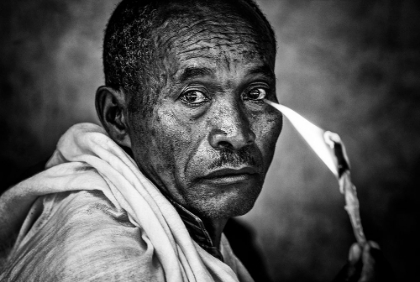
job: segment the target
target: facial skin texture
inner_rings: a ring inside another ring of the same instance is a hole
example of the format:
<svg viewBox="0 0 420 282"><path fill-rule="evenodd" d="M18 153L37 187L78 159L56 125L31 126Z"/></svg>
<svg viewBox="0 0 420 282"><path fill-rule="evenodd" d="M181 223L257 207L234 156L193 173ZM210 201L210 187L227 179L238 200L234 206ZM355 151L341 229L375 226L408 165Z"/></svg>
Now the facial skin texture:
<svg viewBox="0 0 420 282"><path fill-rule="evenodd" d="M267 170L271 161L276 140L281 128L281 117L261 100L253 100L249 99L249 91L266 91L268 99L275 100L274 60L263 53L268 49L260 48L263 42L243 19L216 14L210 10L183 22L170 19L158 34L162 34L157 40L162 59L156 66L165 83L157 97L151 117L146 120L140 111L131 112L128 119L133 153L138 164L159 186L164 188L179 203L201 216L207 218L227 218L246 213L253 205L260 191ZM210 173L225 168L237 169L248 168L253 174L245 174L242 181L223 181L219 179L205 179ZM189 26L175 34L167 26ZM219 163L223 155L232 156L225 162ZM247 157L239 158L238 151Z"/></svg>
<svg viewBox="0 0 420 282"><path fill-rule="evenodd" d="M148 81L153 92L153 106L149 109L144 109L135 97L128 101L129 106L125 113L132 153L140 169L168 196L202 218L217 245L226 220L231 217L244 214L252 208L261 190L266 173L273 157L276 142L281 130L282 116L261 99L276 101L274 68L275 54L273 45L269 43L262 24L255 12L248 12L256 18L247 20L235 12L235 7L225 7L211 8L197 5L192 7L173 7L164 12L171 16L156 30L154 64L145 67L153 72Z"/></svg>

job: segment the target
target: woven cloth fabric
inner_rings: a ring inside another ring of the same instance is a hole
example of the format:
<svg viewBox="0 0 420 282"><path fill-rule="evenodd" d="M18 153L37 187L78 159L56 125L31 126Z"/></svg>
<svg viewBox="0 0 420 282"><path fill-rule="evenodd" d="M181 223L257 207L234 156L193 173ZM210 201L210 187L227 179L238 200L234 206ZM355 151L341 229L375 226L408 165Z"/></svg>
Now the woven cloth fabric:
<svg viewBox="0 0 420 282"><path fill-rule="evenodd" d="M84 123L76 125L69 129L60 140L52 157L47 164L46 170L18 184L4 193L0 199L0 240L8 237L17 226L21 226L17 240L7 259L5 270L0 276L0 281L180 281L253 281L246 270L234 255L224 235L220 247L224 258L223 262L210 255L192 240L183 222L173 206L149 180L141 173L133 159L108 137L105 131L97 125Z"/></svg>

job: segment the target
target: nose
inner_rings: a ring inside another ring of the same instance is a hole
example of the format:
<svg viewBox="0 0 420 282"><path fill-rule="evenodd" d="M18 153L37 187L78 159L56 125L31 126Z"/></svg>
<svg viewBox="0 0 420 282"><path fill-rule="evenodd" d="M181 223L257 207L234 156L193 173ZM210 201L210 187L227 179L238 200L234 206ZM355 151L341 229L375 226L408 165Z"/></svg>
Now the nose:
<svg viewBox="0 0 420 282"><path fill-rule="evenodd" d="M212 147L216 149L229 149L238 150L255 142L256 135L252 130L248 118L242 109L237 105L225 103L214 115L212 121L212 128L209 137L209 142Z"/></svg>

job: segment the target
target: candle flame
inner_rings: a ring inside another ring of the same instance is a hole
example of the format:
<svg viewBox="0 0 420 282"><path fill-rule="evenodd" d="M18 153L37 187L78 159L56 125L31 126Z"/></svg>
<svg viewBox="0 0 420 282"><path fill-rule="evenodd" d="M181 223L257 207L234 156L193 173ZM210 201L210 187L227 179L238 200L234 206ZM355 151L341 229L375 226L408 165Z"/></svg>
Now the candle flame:
<svg viewBox="0 0 420 282"><path fill-rule="evenodd" d="M336 134L322 129L309 121L293 110L285 106L265 100L266 103L272 106L281 112L292 124L304 139L330 170L338 178L338 165L335 156L333 148L338 136L338 141L340 141L339 136ZM334 138L330 138L331 135Z"/></svg>
<svg viewBox="0 0 420 282"><path fill-rule="evenodd" d="M341 140L338 134L324 130L307 120L299 114L291 109L282 105L267 100L263 100L268 104L272 106L284 114L300 134L331 171L337 178L339 182L340 193L344 194L346 203L345 208L349 215L355 236L359 244L362 246L366 243L366 240L361 223L359 211L359 204L357 196L356 188L352 183L350 177L350 171L349 162L344 145Z"/></svg>

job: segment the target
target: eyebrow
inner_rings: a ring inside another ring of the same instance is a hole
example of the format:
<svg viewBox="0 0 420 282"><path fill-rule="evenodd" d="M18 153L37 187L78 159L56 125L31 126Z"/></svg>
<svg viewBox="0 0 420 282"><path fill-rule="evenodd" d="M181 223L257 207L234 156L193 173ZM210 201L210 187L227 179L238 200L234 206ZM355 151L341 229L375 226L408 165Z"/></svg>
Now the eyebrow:
<svg viewBox="0 0 420 282"><path fill-rule="evenodd" d="M187 67L183 72L180 77L180 82L184 82L191 79L198 77L209 76L214 76L214 72L212 69L204 67Z"/></svg>
<svg viewBox="0 0 420 282"><path fill-rule="evenodd" d="M270 67L266 65L262 66L261 66L251 69L248 74L250 75L261 74L262 74L273 80L277 79L276 78L274 73Z"/></svg>

